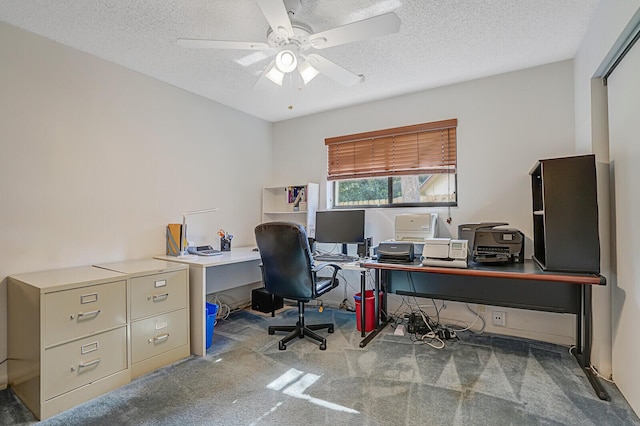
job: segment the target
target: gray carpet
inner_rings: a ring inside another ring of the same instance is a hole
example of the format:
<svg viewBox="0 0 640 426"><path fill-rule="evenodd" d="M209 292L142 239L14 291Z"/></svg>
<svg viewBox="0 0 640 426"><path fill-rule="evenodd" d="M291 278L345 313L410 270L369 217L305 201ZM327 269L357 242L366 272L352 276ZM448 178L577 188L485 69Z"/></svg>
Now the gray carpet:
<svg viewBox="0 0 640 426"><path fill-rule="evenodd" d="M311 424L368 425L640 425L640 421L613 384L604 384L613 399L609 402L599 400L575 360L564 347L523 339L461 333L460 340L450 340L444 349L438 350L423 344L415 344L407 337L393 335L390 326L364 349L359 348L360 335L355 329L355 314L328 309L321 313L309 309L307 323L335 321L335 333L328 335L328 349L322 352L311 340L293 340L285 351L278 351L279 334L270 337L266 332L267 324L295 323L297 311L289 309L272 318L247 311L236 312L215 326L213 345L204 358L192 357L139 378L128 385L44 421L42 425L288 425ZM10 390L0 391L0 424L31 425L36 421Z"/></svg>

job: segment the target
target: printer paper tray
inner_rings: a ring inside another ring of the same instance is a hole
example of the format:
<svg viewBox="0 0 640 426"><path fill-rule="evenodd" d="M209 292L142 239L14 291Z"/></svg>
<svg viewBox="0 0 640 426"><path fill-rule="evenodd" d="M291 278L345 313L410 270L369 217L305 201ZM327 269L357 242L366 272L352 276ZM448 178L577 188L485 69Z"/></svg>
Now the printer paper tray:
<svg viewBox="0 0 640 426"><path fill-rule="evenodd" d="M451 260L439 259L425 258L422 262L423 267L424 266L450 267L457 268L467 268L467 261L460 259Z"/></svg>
<svg viewBox="0 0 640 426"><path fill-rule="evenodd" d="M397 257L386 256L382 256L378 255L378 262L383 263L405 264L409 264L414 262L413 261L410 257L403 257L395 256Z"/></svg>

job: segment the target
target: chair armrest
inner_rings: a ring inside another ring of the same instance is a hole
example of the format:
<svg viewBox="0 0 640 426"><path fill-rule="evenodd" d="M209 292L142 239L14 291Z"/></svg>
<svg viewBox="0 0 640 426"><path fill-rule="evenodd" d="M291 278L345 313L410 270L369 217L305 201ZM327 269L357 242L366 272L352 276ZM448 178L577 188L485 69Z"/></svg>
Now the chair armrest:
<svg viewBox="0 0 640 426"><path fill-rule="evenodd" d="M331 267L333 268L332 279L335 280L337 275L337 272L342 269L339 265L331 263L325 262L321 263L320 263L313 265L312 271L315 277L317 273L318 272L323 269L327 267Z"/></svg>
<svg viewBox="0 0 640 426"><path fill-rule="evenodd" d="M337 271L343 269L337 264L325 262L321 262L323 263L317 263L313 265L312 270L313 272L317 272L326 267L332 267Z"/></svg>

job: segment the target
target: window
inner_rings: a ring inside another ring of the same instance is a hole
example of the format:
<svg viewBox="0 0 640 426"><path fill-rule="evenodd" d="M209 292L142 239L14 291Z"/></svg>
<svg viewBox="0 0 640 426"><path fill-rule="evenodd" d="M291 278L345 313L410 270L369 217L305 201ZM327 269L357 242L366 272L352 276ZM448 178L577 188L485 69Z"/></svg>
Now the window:
<svg viewBox="0 0 640 426"><path fill-rule="evenodd" d="M328 180L333 182L333 193L334 207L446 206L457 206L457 178L456 135L457 119L441 121L324 139L328 152Z"/></svg>

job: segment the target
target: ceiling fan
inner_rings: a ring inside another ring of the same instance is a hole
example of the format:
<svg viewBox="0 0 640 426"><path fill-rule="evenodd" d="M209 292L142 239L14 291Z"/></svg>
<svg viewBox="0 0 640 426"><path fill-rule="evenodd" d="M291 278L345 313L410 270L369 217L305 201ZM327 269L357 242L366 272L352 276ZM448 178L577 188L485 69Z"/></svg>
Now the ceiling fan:
<svg viewBox="0 0 640 426"><path fill-rule="evenodd" d="M255 42L193 39L179 38L176 43L182 47L193 48L235 49L262 51L276 56L265 69L254 87L265 79L282 86L285 75L297 69L305 85L320 73L346 86L352 86L364 80L364 76L356 74L318 54L310 52L314 49L318 50L398 32L400 25L400 19L395 13L390 12L317 33L307 24L292 18L301 8L301 0L256 0L270 26L265 42Z"/></svg>

